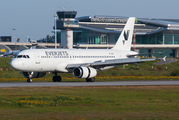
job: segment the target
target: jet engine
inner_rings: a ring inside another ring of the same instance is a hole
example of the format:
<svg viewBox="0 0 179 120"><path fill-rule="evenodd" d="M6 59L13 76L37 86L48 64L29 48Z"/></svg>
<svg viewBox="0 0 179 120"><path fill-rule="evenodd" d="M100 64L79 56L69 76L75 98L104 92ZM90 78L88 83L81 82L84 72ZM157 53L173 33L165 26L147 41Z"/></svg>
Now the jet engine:
<svg viewBox="0 0 179 120"><path fill-rule="evenodd" d="M91 67L84 67L80 66L82 67L77 67L73 69L73 75L78 78L92 78L96 76L97 74L97 73L96 69L95 69Z"/></svg>
<svg viewBox="0 0 179 120"><path fill-rule="evenodd" d="M33 72L31 79L32 78L38 78L42 77L46 75L46 72ZM31 74L31 72L22 72L22 73L25 78L29 78L29 74Z"/></svg>

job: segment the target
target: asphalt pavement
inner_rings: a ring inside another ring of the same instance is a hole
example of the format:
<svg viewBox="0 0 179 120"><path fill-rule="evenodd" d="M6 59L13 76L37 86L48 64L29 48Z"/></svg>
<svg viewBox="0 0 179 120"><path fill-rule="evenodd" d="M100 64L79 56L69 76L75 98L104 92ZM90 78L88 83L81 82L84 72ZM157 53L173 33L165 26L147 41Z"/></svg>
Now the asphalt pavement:
<svg viewBox="0 0 179 120"><path fill-rule="evenodd" d="M179 80L169 81L169 80L167 81L117 81L101 82L34 82L30 83L24 82L8 83L0 83L0 88L7 87L70 87L91 86L151 86L155 85L153 86L164 85L179 85Z"/></svg>

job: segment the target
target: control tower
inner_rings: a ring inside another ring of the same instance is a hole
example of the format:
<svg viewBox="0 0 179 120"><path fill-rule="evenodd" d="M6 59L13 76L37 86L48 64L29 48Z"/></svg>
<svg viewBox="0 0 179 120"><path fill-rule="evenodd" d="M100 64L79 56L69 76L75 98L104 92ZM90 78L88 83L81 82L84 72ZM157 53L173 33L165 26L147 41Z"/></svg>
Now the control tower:
<svg viewBox="0 0 179 120"><path fill-rule="evenodd" d="M61 30L61 47L66 48L72 49L73 47L73 29L79 28L80 26L79 27L79 22L75 20L77 19L75 19L77 12L75 11L57 11L58 20L57 18L56 23L56 28L57 30Z"/></svg>

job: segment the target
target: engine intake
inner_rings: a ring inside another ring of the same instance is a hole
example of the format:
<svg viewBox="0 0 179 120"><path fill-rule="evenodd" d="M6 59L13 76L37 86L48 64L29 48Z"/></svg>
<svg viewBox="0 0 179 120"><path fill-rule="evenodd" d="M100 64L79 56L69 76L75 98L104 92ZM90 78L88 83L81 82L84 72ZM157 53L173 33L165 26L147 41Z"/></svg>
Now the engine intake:
<svg viewBox="0 0 179 120"><path fill-rule="evenodd" d="M95 69L91 67L84 67L80 66L82 67L77 67L73 69L73 75L78 78L92 78L96 76L97 74L97 73L96 69Z"/></svg>
<svg viewBox="0 0 179 120"><path fill-rule="evenodd" d="M32 78L38 78L42 77L46 75L46 72L35 72L32 74ZM23 76L26 78L28 78L30 73L31 72L22 72Z"/></svg>

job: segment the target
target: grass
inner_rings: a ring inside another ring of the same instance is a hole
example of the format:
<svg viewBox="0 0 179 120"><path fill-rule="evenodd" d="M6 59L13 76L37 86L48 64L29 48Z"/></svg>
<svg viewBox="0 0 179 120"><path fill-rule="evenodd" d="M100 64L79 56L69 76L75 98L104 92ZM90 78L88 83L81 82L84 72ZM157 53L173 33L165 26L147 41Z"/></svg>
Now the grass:
<svg viewBox="0 0 179 120"><path fill-rule="evenodd" d="M16 120L25 119L42 120L40 119L49 120L54 120L59 119L66 120L70 119L75 120L95 120L93 119L102 120L106 119L110 120L114 119L119 120L175 120L179 119L179 86L112 86L107 87L42 87L0 88L0 119L14 119ZM179 79L178 72L179 61L171 64L167 64L167 70L165 65L155 66L157 65L152 64L158 61L157 60L152 62L141 63L139 67L132 65L125 66L125 68L122 66L106 71L99 71L96 79L97 81L130 80L162 80ZM0 70L4 69L0 73L0 82L13 82L26 81L21 72L13 70L9 65L11 58L0 58ZM61 74L64 81L85 81L82 79L74 78L72 74ZM48 74L43 78L33 79L33 81L51 81L53 74ZM171 73L175 75L177 76L171 76Z"/></svg>
<svg viewBox="0 0 179 120"><path fill-rule="evenodd" d="M154 61L153 61L142 63L140 63L139 66L138 66L131 64L123 66L121 65L120 64L119 68L115 68L105 71L98 71L98 73L96 77L96 81L104 81L131 80L174 80L179 79L179 71L178 67L179 65L179 61L170 64L164 65L154 65L158 60ZM0 81L3 82L13 82L26 81L26 78L23 77L22 72L13 70L10 66L10 64L11 58L7 57L8 58L0 58ZM84 81L84 79L79 79L74 77L72 73L61 73L62 81ZM47 72L46 76L45 76L41 78L33 79L33 81L52 81L52 77L55 75ZM173 75L177 77L170 76ZM167 70L166 68L167 65Z"/></svg>
<svg viewBox="0 0 179 120"><path fill-rule="evenodd" d="M179 118L179 95L178 97L179 90L179 86L121 86L115 87L109 86L111 87L40 87L34 88L30 87L14 88L0 88L0 119L33 119L37 120L41 119L50 120L62 119L85 120L94 120L92 119L102 120L106 119L135 120L141 119L142 120L171 120Z"/></svg>

